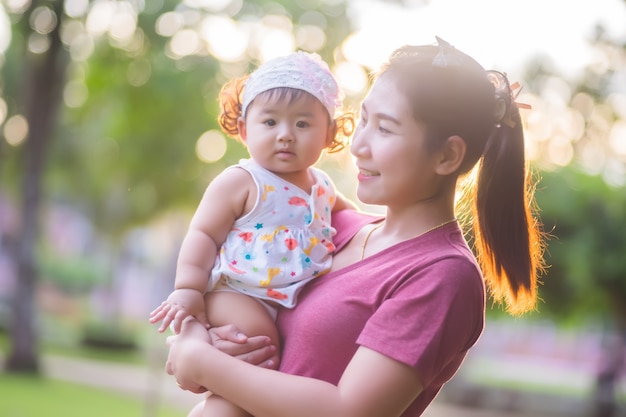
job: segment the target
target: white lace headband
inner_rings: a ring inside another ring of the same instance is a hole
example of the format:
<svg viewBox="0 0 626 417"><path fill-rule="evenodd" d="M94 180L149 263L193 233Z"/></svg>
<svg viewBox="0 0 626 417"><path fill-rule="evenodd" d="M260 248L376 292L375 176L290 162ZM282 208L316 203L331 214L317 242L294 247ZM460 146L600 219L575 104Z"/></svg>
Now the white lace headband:
<svg viewBox="0 0 626 417"><path fill-rule="evenodd" d="M338 85L327 65L318 54L312 54L300 51L285 56L272 59L263 64L251 74L246 83L243 96L242 115L245 116L248 106L259 94L274 88L284 87L302 90L309 93L318 99L327 110L331 118L335 117L335 110L341 106L342 98Z"/></svg>

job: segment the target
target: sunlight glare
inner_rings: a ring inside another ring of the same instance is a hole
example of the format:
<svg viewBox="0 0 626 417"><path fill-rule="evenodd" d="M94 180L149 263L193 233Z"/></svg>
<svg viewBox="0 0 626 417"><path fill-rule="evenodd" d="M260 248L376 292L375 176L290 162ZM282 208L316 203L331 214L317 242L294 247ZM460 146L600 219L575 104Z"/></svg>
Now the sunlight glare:
<svg viewBox="0 0 626 417"><path fill-rule="evenodd" d="M200 32L202 38L206 41L209 52L219 60L227 62L237 62L245 55L248 44L247 36L232 19L224 16L207 16L202 22Z"/></svg>
<svg viewBox="0 0 626 417"><path fill-rule="evenodd" d="M385 42L381 42L379 34L372 31L368 32L364 31L356 31L347 37L341 45L341 50L347 61L359 63L369 69L378 69L387 58L392 51L391 46L396 44L391 40L386 37L390 34L386 33ZM398 41L397 45L401 45Z"/></svg>
<svg viewBox="0 0 626 417"><path fill-rule="evenodd" d="M221 159L225 155L227 147L226 139L224 137L221 133L215 130L211 130L203 133L196 142L196 155L202 162L209 163L215 162Z"/></svg>
<svg viewBox="0 0 626 417"><path fill-rule="evenodd" d="M342 89L346 95L353 95L355 96L361 94L368 87L368 77L363 68L359 65L353 62L346 62L336 65L333 71Z"/></svg>
<svg viewBox="0 0 626 417"><path fill-rule="evenodd" d="M256 26L250 36L250 45L253 49L252 53L259 61L264 62L275 57L285 55L295 50L295 40L292 34L292 23L290 19L285 16L273 15L265 15L262 19L259 25Z"/></svg>
<svg viewBox="0 0 626 417"><path fill-rule="evenodd" d="M285 55L293 51L295 47L295 41L291 33L280 29L268 29L260 41L259 49L259 59L263 62L279 56Z"/></svg>

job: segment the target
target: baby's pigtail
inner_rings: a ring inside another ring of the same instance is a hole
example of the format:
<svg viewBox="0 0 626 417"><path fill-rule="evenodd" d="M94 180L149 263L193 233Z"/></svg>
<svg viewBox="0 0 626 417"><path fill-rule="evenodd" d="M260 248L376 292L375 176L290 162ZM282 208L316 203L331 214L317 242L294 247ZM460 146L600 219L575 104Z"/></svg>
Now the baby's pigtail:
<svg viewBox="0 0 626 417"><path fill-rule="evenodd" d="M334 122L335 134L332 143L327 149L328 154L338 152L344 149L348 146L351 137L354 132L356 124L354 112L345 112L334 119L333 124Z"/></svg>
<svg viewBox="0 0 626 417"><path fill-rule="evenodd" d="M220 107L220 113L218 117L218 122L223 131L230 136L239 139L238 121L241 116L242 106L242 95L248 76L243 76L245 77L236 78L224 84L218 96L218 99Z"/></svg>

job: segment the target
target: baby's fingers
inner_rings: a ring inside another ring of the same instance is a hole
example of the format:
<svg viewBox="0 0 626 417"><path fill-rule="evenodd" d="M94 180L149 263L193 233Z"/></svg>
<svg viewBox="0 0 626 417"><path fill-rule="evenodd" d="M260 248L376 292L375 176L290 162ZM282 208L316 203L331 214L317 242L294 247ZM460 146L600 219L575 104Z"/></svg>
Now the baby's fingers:
<svg viewBox="0 0 626 417"><path fill-rule="evenodd" d="M150 313L149 321L152 325L153 324L162 320L166 317L171 308L168 304L164 306L162 305Z"/></svg>
<svg viewBox="0 0 626 417"><path fill-rule="evenodd" d="M171 308L170 304L166 301L164 301L156 308L150 313L150 317L154 317L153 316L165 314Z"/></svg>

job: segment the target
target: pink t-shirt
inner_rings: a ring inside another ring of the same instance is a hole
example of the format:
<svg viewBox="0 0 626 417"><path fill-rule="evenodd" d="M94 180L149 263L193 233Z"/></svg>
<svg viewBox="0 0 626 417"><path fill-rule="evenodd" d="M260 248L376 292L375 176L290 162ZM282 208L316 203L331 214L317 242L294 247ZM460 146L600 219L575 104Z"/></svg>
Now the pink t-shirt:
<svg viewBox="0 0 626 417"><path fill-rule="evenodd" d="M344 370L359 346L364 346L413 367L421 379L424 389L402 416L407 417L420 416L442 387L458 370L468 350L478 339L484 326L485 290L480 270L457 224L453 223L423 235L395 245L363 260L312 281L301 293L298 304L294 310L280 309L277 323L283 340L280 370L287 373L317 378L337 385ZM363 225L374 220L360 213L346 210L333 215L332 224L337 230L335 244L339 250Z"/></svg>

